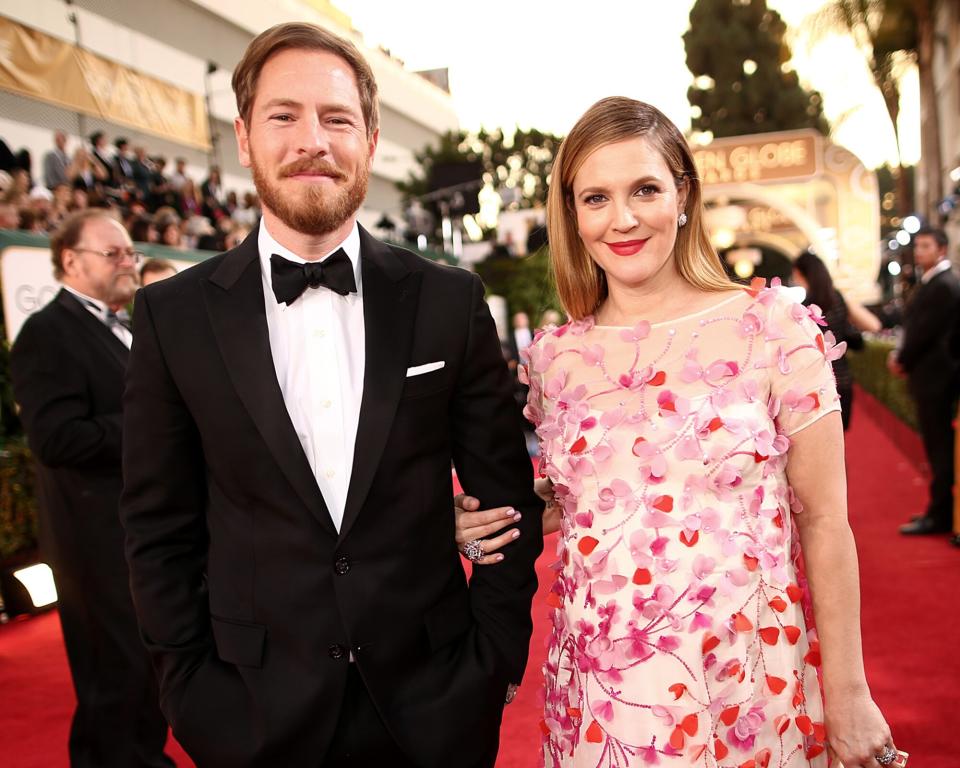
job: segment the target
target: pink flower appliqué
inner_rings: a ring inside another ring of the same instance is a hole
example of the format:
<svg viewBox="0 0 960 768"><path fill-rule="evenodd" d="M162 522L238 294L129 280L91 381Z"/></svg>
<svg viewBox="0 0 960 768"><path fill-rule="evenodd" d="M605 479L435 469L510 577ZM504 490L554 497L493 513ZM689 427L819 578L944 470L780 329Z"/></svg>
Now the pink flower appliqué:
<svg viewBox="0 0 960 768"><path fill-rule="evenodd" d="M740 716L734 725L727 732L727 743L741 751L745 752L753 750L757 735L766 719L762 704L756 704L745 714Z"/></svg>

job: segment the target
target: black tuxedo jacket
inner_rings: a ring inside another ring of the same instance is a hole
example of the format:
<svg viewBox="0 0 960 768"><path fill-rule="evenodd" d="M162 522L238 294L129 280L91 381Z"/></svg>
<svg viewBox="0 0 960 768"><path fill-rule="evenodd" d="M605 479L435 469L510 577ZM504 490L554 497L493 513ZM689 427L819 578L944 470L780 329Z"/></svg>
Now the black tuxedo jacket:
<svg viewBox="0 0 960 768"><path fill-rule="evenodd" d="M522 677L532 625L529 606L536 587L534 562L542 547L541 504L532 491L531 464L516 422L510 383L479 278L376 241L361 229L361 261L366 367L354 462L341 530L337 533L284 405L269 347L256 229L238 248L141 291L135 303L135 336L125 393L123 518L133 594L143 634L160 676L161 705L181 742L200 766L303 766L320 764L336 726L351 654L388 729L417 766L470 766L471 744L490 745L497 738L505 688ZM468 587L455 544L451 496L451 460L467 490L488 506L513 505L523 513L522 534L501 566L478 568ZM407 367L444 360L442 369L407 379Z"/></svg>
<svg viewBox="0 0 960 768"><path fill-rule="evenodd" d="M123 533L117 515L121 486L121 405L124 371L129 352L123 343L70 293L62 289L52 302L26 320L11 351L11 372L14 391L31 450L37 460L40 491L40 532L42 553L60 577L79 582L94 593L106 590L128 605L126 566L123 559ZM91 569L85 564L100 561L102 569Z"/></svg>
<svg viewBox="0 0 960 768"><path fill-rule="evenodd" d="M905 311L903 322L903 339L897 358L908 374L911 390L918 396L949 396L955 384L958 362L951 349L950 339L960 311L960 282L952 268L939 273L926 283L922 283L915 290Z"/></svg>

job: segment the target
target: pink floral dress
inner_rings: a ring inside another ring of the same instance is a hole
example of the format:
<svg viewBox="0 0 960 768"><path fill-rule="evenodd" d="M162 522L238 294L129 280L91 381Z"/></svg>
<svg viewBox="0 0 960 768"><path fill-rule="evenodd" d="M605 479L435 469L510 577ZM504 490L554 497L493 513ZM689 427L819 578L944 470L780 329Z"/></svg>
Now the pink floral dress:
<svg viewBox="0 0 960 768"><path fill-rule="evenodd" d="M529 400L526 413L537 429L543 452L542 472L551 479L563 512L556 580L549 595L553 625L545 671L545 715L542 725L544 765L589 768L652 766L703 766L707 768L823 768L827 763L815 633L805 622L798 567L799 545L792 515L803 513L785 478L790 436L839 407L830 361L844 352L819 330L820 312L793 302L782 288L757 285L731 296L720 295L714 308L669 322L622 327L597 326L591 318L541 332L528 352Z"/></svg>

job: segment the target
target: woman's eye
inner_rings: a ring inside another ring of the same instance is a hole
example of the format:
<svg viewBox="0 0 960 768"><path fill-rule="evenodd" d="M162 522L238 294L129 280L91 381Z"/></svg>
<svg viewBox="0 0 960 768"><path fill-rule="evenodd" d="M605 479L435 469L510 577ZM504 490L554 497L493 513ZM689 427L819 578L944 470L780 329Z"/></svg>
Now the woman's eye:
<svg viewBox="0 0 960 768"><path fill-rule="evenodd" d="M598 194L593 194L584 198L584 203L589 205L593 205L604 202L606 199L604 195Z"/></svg>
<svg viewBox="0 0 960 768"><path fill-rule="evenodd" d="M637 190L636 194L642 197L646 197L654 195L660 192L659 188L653 185L643 185Z"/></svg>

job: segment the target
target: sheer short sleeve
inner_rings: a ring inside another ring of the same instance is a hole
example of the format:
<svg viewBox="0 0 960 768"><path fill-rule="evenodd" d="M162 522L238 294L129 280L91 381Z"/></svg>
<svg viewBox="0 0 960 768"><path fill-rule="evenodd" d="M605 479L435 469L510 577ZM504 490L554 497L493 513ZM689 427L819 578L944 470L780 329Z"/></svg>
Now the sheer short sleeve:
<svg viewBox="0 0 960 768"><path fill-rule="evenodd" d="M831 363L843 355L847 344L836 344L832 333L823 334L817 321L823 318L818 307L806 307L790 298L784 289L768 289L772 295L766 331L767 368L770 375L770 411L779 433L789 436L803 429L829 413L840 410L840 404Z"/></svg>
<svg viewBox="0 0 960 768"><path fill-rule="evenodd" d="M523 414L535 429L540 427L544 414L542 368L550 361L542 359L546 356L542 348L544 331L538 331L532 344L520 352L521 362L518 368L518 375L521 383L528 385L527 402L523 410Z"/></svg>

